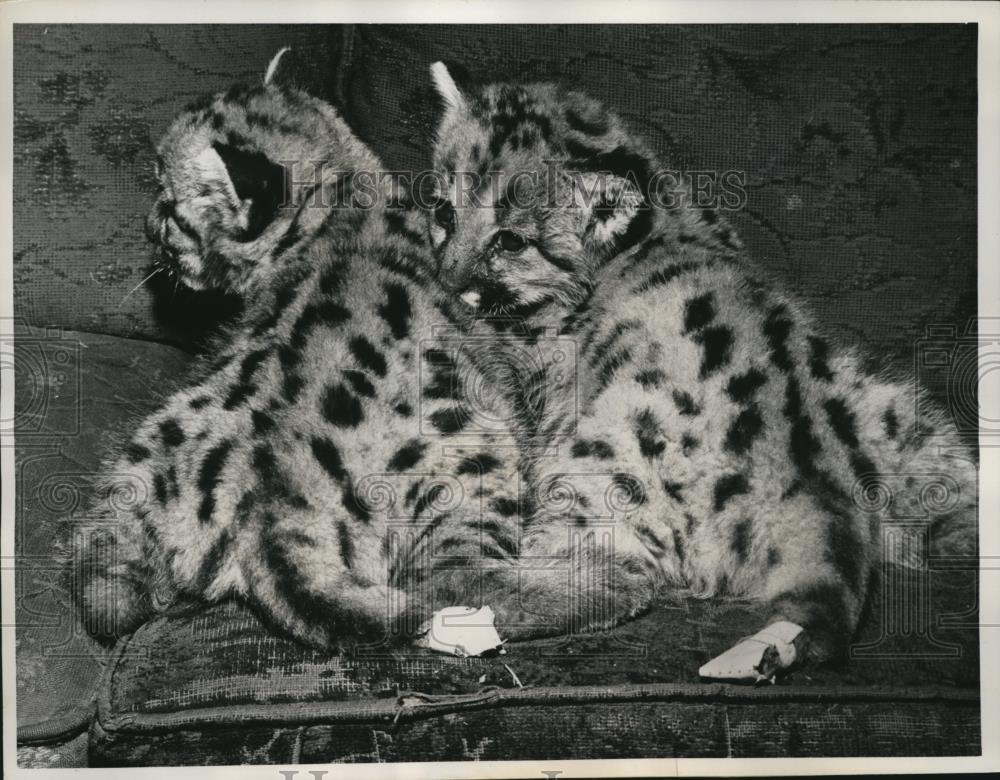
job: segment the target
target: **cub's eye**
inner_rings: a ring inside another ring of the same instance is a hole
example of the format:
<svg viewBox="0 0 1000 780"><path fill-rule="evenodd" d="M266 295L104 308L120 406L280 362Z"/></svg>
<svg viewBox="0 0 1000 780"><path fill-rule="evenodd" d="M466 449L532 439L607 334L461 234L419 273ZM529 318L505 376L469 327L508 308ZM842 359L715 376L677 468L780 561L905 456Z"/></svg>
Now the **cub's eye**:
<svg viewBox="0 0 1000 780"><path fill-rule="evenodd" d="M440 199L434 209L434 217L438 225L450 232L454 230L455 222L455 214L453 206L451 202L444 199Z"/></svg>
<svg viewBox="0 0 1000 780"><path fill-rule="evenodd" d="M523 251L526 246L526 240L521 236L509 230L502 230L497 235L497 243L501 250L505 252L516 253Z"/></svg>

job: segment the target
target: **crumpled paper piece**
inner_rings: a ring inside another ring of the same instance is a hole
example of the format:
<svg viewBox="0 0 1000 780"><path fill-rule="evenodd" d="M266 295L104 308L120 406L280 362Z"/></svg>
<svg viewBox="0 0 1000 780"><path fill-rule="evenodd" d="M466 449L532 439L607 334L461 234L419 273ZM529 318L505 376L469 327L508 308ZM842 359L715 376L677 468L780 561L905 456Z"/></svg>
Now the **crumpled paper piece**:
<svg viewBox="0 0 1000 780"><path fill-rule="evenodd" d="M428 622L421 626L422 637L418 640L417 644L438 652L461 657L480 655L485 652L499 648L503 654L502 642L494 625L495 615L491 607L485 606L478 609L464 606L454 606L441 609L434 613Z"/></svg>
<svg viewBox="0 0 1000 780"><path fill-rule="evenodd" d="M699 675L704 678L756 682L773 682L777 672L790 667L796 661L797 651L794 642L804 628L788 621L778 621L745 639L699 668Z"/></svg>

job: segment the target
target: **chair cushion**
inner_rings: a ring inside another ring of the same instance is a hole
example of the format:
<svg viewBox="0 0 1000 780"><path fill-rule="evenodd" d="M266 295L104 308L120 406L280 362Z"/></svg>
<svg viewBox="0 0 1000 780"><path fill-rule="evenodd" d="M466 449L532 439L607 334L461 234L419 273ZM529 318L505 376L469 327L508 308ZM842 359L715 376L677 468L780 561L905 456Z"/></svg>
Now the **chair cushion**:
<svg viewBox="0 0 1000 780"><path fill-rule="evenodd" d="M118 645L101 684L91 746L92 764L137 765L458 760L708 756L974 755L980 752L979 694L974 572L934 577L924 615L936 627L927 635L895 620L876 598L847 665L796 669L775 685L758 687L698 682L697 668L740 637L757 631L764 613L758 604L728 600L670 599L638 619L605 633L508 644L506 654L487 658L456 658L418 650L375 649L343 655L320 654L267 631L247 607L231 601L191 615L158 618ZM896 596L920 602L921 584L891 568L885 580L905 583Z"/></svg>

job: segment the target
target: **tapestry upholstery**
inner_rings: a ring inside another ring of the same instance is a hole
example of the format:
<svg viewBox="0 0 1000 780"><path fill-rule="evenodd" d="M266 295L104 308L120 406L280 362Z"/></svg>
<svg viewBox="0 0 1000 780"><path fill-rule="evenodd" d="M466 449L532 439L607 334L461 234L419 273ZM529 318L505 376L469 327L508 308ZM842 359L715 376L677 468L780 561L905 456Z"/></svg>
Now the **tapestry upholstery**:
<svg viewBox="0 0 1000 780"><path fill-rule="evenodd" d="M902 375L918 375L936 399L975 412L974 383L955 392L953 370L915 361L929 326L944 325L944 342L953 343L976 313L976 30L974 26L387 26L17 26L15 29L14 276L18 342L16 384L18 720L25 766L81 764L80 736L100 703L89 749L95 763L168 763L192 758L195 743L205 761L406 760L623 755L922 754L979 752L974 575L962 570L934 573L932 590L965 589L945 610L923 608L915 625L933 627L931 643L910 628L894 638L894 660L859 659L838 672L800 672L773 690L804 691L801 696L759 709L768 692L698 685L696 665L755 627L751 606L696 602L660 607L683 618L644 635L658 654L626 662L573 661L576 640L544 663L518 648L506 660L536 695L512 690L510 674L496 663L425 659L414 667L383 660L377 669L314 656L272 635L236 604L148 625L109 656L76 629L53 541L86 506L86 484L117 437L175 387L210 326L234 311L231 300L150 284L130 292L144 278L150 256L141 225L152 196L152 144L186 102L239 81L258 81L271 55L288 43L300 83L337 104L356 131L396 170L425 168L438 105L429 85L428 64L443 58L477 79L555 79L601 98L644 135L671 169L746 172L746 207L729 215L760 268L806 300L825 329ZM446 708L432 717L398 712L396 687L432 696L476 695L482 674L507 697L459 716ZM250 705L295 708L288 723L246 723L202 731L204 722ZM542 730L574 735L561 747L536 737ZM211 664L218 648L239 645L223 669ZM940 642L962 647L961 657L941 656ZM882 700L857 699L861 690L883 691ZM369 722L357 714L367 703L378 702ZM869 615L865 630L879 636L879 620ZM148 728L140 716L174 718Z"/></svg>
<svg viewBox="0 0 1000 780"><path fill-rule="evenodd" d="M978 656L975 631L967 616L975 601L974 577L967 571L963 577L934 577L927 609L939 622L964 624L964 628L936 629L923 639L907 636L883 613L879 599L855 641L851 664L797 669L775 686L698 684L697 667L727 648L735 637L755 633L765 615L759 605L723 600L662 600L651 613L603 634L539 640L510 645L505 654L486 658L450 658L424 651L394 651L387 645L336 655L320 654L265 631L247 608L229 603L197 614L151 621L119 646L100 688L91 748L93 763L104 765L168 765L180 761L198 763L470 760L470 750L481 760L510 758L723 757L874 755L971 755L979 753ZM921 602L919 582L891 566L885 577L903 584L896 597Z"/></svg>

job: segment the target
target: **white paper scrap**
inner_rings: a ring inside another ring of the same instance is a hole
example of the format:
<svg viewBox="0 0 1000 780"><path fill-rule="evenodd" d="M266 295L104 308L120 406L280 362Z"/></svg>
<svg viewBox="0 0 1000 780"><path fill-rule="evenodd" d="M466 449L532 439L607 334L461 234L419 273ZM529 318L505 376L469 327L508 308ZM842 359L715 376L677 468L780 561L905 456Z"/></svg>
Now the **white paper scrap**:
<svg viewBox="0 0 1000 780"><path fill-rule="evenodd" d="M494 625L495 615L490 607L485 606L478 609L464 606L454 606L441 609L432 615L427 631L420 644L435 651L463 657L468 656L477 656L483 653L500 647L502 643Z"/></svg>
<svg viewBox="0 0 1000 780"><path fill-rule="evenodd" d="M742 680L755 682L764 681L773 681L777 671L788 668L796 661L796 648L793 641L803 632L802 627L788 621L779 621L768 626L752 636L745 639L701 667L698 672L701 677L713 679Z"/></svg>

